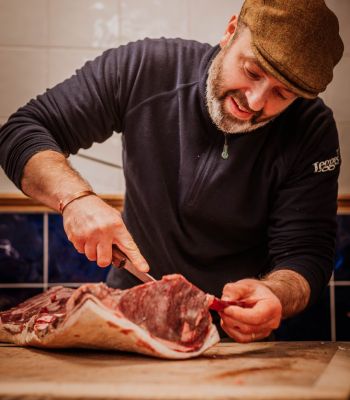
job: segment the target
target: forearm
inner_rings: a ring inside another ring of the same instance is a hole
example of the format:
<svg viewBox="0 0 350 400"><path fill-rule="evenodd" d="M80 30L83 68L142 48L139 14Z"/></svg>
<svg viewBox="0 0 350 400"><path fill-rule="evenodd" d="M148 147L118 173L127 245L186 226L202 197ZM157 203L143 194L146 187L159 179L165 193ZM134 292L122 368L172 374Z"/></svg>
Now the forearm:
<svg viewBox="0 0 350 400"><path fill-rule="evenodd" d="M60 153L49 150L38 153L31 157L25 166L21 183L21 187L24 193L33 198L56 210L59 209L60 200L66 198L79 191L87 190L91 190L90 186L70 165L66 158Z"/></svg>
<svg viewBox="0 0 350 400"><path fill-rule="evenodd" d="M294 271L285 269L287 270L279 270L271 273L262 279L262 281L279 299L282 305L282 318L288 318L304 310L309 301L310 295L310 286L304 277Z"/></svg>

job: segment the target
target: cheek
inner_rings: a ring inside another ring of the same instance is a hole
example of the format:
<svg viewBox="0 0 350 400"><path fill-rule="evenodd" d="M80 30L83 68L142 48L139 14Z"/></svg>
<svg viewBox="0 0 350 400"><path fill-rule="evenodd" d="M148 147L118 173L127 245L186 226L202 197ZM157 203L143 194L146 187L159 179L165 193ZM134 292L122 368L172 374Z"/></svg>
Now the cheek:
<svg viewBox="0 0 350 400"><path fill-rule="evenodd" d="M246 89L250 86L246 76L242 73L241 69L237 66L233 68L231 66L236 64L232 63L224 63L222 68L221 75L222 86L227 90L234 90L239 89L241 90Z"/></svg>
<svg viewBox="0 0 350 400"><path fill-rule="evenodd" d="M284 101L277 98L273 98L275 99L269 99L266 104L264 108L264 114L267 116L272 116L277 115L284 111L294 100L290 101Z"/></svg>

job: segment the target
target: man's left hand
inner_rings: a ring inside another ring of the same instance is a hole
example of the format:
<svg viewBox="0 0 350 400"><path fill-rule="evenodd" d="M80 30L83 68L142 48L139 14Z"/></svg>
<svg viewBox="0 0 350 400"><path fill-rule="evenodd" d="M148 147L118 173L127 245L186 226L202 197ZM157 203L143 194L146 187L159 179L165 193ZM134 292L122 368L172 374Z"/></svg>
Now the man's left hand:
<svg viewBox="0 0 350 400"><path fill-rule="evenodd" d="M264 339L269 336L271 332L279 326L282 318L282 305L278 298L265 284L260 281L252 279L245 279L232 283L226 284L223 290L222 300L230 300L243 301L248 307L231 306L227 307L220 313L221 319L221 326L228 335L236 341L240 343L247 343L252 341Z"/></svg>

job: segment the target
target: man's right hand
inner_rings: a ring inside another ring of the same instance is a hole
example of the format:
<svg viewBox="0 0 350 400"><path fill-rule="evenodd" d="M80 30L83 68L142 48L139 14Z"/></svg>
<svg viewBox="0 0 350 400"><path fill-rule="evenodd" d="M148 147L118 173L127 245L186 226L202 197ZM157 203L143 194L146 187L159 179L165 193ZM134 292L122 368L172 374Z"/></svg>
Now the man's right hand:
<svg viewBox="0 0 350 400"><path fill-rule="evenodd" d="M90 261L96 261L100 267L106 267L112 263L112 244L116 244L129 258L130 260L139 270L147 272L149 267L127 229L122 219L120 212L108 205L96 195L92 195L77 199L73 201L64 208L63 217L64 228L68 238L79 253L85 254Z"/></svg>
<svg viewBox="0 0 350 400"><path fill-rule="evenodd" d="M119 212L108 205L95 194L75 199L64 207L63 216L64 228L68 238L79 252L85 254L89 260L94 261L102 268L110 265L112 258L112 245L116 244L129 258L136 268L146 272L149 270L149 266L141 254L126 227ZM58 211L60 202L64 199L69 198L72 194L81 191L92 191L91 187L71 166L63 154L50 150L46 150L34 154L28 161L25 167L21 183L21 187L24 193Z"/></svg>

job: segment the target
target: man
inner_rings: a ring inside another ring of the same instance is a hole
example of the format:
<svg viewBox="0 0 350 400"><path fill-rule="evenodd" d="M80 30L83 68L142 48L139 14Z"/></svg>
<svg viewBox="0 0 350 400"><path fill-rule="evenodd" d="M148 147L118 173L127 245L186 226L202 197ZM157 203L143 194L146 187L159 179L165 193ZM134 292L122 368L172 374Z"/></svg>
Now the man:
<svg viewBox="0 0 350 400"><path fill-rule="evenodd" d="M10 117L0 134L1 164L9 176L25 193L62 212L65 231L77 250L104 267L111 263L112 244L116 244L140 270L149 270L157 278L170 273L180 273L204 290L230 300L244 300L250 307L229 306L221 314L221 325L228 335L240 343L263 339L279 326L281 319L294 315L313 303L328 281L331 274L334 252L339 148L336 128L331 112L317 96L331 80L333 68L342 56L343 45L339 36L337 19L321 0L278 0L272 1L246 0L239 16L231 19L218 47L191 41L158 39L141 41L107 51L93 62L89 62L72 77L27 104ZM123 217L94 194L91 188L67 162L65 156L109 138L113 131L123 132L123 158L126 183L125 207ZM112 269L108 279L109 285L125 288L139 283L124 270Z"/></svg>

